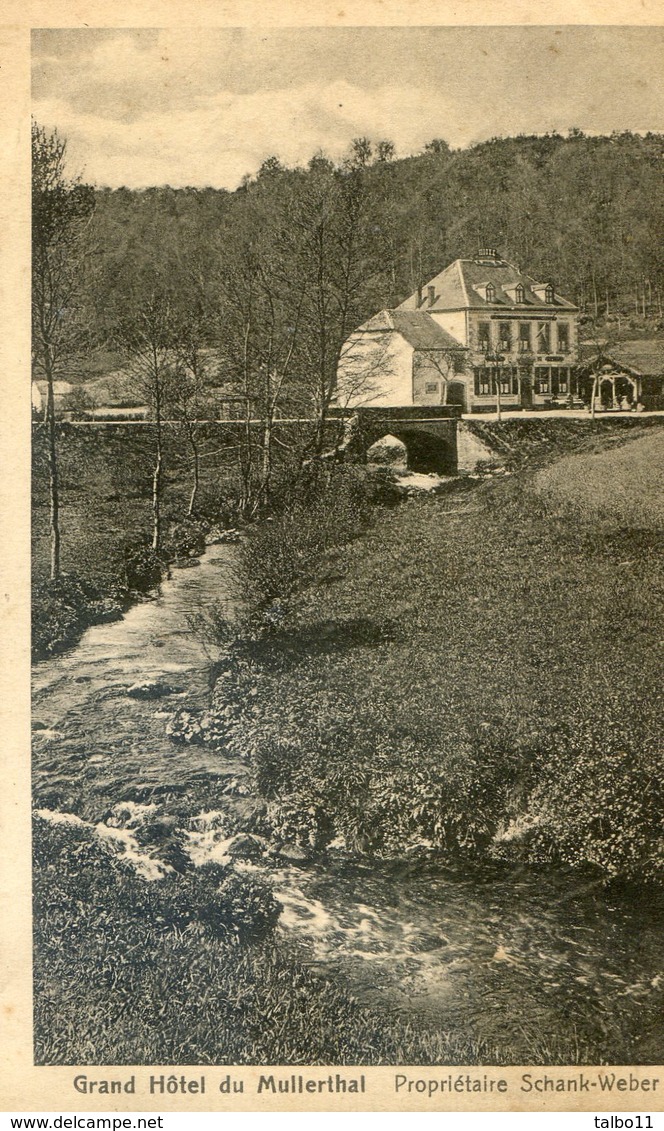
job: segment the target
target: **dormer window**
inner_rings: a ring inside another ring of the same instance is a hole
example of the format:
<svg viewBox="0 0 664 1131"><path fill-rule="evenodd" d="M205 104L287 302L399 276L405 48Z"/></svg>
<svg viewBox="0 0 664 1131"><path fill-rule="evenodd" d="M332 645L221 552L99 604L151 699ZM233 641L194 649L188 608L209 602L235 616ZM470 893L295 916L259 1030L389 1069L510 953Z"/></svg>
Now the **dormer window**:
<svg viewBox="0 0 664 1131"><path fill-rule="evenodd" d="M516 303L520 304L525 303L525 287L519 283L515 289L515 297Z"/></svg>
<svg viewBox="0 0 664 1131"><path fill-rule="evenodd" d="M495 287L493 283L488 283L486 286L486 299L487 303L494 303L496 300L496 291Z"/></svg>
<svg viewBox="0 0 664 1131"><path fill-rule="evenodd" d="M550 284L545 287L545 302L548 304L553 304L555 300L555 293L553 285Z"/></svg>

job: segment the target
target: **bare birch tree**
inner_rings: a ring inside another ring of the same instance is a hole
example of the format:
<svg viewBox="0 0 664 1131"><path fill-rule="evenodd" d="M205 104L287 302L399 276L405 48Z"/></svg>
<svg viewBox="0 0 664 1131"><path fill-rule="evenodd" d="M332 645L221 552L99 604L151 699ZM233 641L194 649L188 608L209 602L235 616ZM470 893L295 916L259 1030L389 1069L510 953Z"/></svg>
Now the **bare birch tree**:
<svg viewBox="0 0 664 1131"><path fill-rule="evenodd" d="M151 499L152 515L152 549L156 552L161 548L162 526L162 499L164 471L164 442L163 427L174 381L174 327L172 302L167 290L154 285L142 298L135 299L120 322L120 343L128 359L128 367L136 386L145 398L150 407L155 427L155 436Z"/></svg>
<svg viewBox="0 0 664 1131"><path fill-rule="evenodd" d="M366 293L377 269L371 257L375 242L370 233L371 202L364 172L374 153L367 138L357 138L352 144L349 154L338 169L320 159L296 190L292 204L293 262L298 281L303 282L304 315L300 347L305 363L309 393L314 417L313 450L319 453L324 446L329 408L345 399L347 404L369 384L366 365L355 365L353 355L358 352L351 333L365 318L370 308ZM338 383L341 371L345 374L346 389L341 390ZM384 144L387 156L390 142Z"/></svg>
<svg viewBox="0 0 664 1131"><path fill-rule="evenodd" d="M60 499L55 412L55 383L80 354L87 337L85 325L81 313L81 272L86 228L94 209L94 193L77 178L68 177L66 171L66 140L55 131L49 132L33 121L32 130L32 366L34 375L41 374L46 381L47 395L45 415L49 482L50 574L52 580L57 580L61 574L60 547Z"/></svg>
<svg viewBox="0 0 664 1131"><path fill-rule="evenodd" d="M202 270L187 270L179 280L179 302L171 333L174 360L173 377L170 387L170 405L173 415L180 423L190 455L192 482L187 512L188 517L194 514L200 486L201 454L199 439L200 419L209 412L208 380L211 361L209 347L214 323L213 304L209 286Z"/></svg>
<svg viewBox="0 0 664 1131"><path fill-rule="evenodd" d="M239 391L243 417L238 454L238 461L241 477L241 510L252 515L269 501L272 491L277 425L285 410L298 403L302 383L299 348L303 311L304 284L288 275L278 238L256 238L253 229L259 212L249 203L245 217L246 227L227 233L220 246L224 261L220 272L219 341L222 363L228 377Z"/></svg>

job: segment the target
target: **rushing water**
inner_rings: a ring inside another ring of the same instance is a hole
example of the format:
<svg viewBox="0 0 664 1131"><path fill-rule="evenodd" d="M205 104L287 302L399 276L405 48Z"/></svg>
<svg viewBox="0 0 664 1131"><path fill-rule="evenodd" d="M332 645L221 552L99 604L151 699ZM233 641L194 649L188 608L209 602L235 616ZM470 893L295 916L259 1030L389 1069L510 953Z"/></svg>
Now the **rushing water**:
<svg viewBox="0 0 664 1131"><path fill-rule="evenodd" d="M76 812L83 817L100 819L114 799L147 801L184 794L195 782L214 782L226 776L229 767L203 745L177 746L165 735L166 722L180 705L197 710L206 708L210 695L209 670L214 656L191 629L188 618L212 602L222 601L228 588L224 575L232 563L232 546L211 546L197 566L176 572L162 584L158 597L134 605L121 621L90 627L73 650L33 666L33 777L36 803ZM133 684L158 681L171 687L173 693L148 701L133 698L126 693Z"/></svg>
<svg viewBox="0 0 664 1131"><path fill-rule="evenodd" d="M427 1028L457 1030L497 1050L508 1046L524 1064L536 1054L552 1062L576 1044L582 1061L586 1042L628 1050L630 1062L661 1063L664 1054L661 1020L655 1012L664 988L664 946L661 903L608 897L604 889L576 876L491 867L466 870L444 867L420 852L402 863L358 862L338 849L323 862L292 864L268 852L257 862L236 865L267 875L283 905L279 931L297 944L303 959L331 976L345 975L360 1000L389 1006ZM232 563L233 548L212 546L197 567L175 572L156 598L134 606L120 622L90 628L74 650L35 666L33 684L34 787L36 808L53 819L84 820L127 855L146 879L158 879L168 868L155 849L142 848L134 835L141 823L157 815L174 818L195 865L212 858L227 860L229 833L251 806L244 765L201 746L178 746L167 737L166 723L178 706L203 710L209 702L210 651L190 628L189 615L229 591L224 574ZM153 700L134 699L127 692L132 683L161 682L164 694Z"/></svg>

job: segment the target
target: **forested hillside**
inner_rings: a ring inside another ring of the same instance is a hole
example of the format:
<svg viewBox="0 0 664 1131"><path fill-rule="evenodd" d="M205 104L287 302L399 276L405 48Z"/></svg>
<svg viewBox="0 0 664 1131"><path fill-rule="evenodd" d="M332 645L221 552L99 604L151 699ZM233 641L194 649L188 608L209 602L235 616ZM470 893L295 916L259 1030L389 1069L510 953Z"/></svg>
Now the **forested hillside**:
<svg viewBox="0 0 664 1131"><path fill-rule="evenodd" d="M440 139L430 143L422 155L397 160L390 143L357 139L345 161L336 166L318 154L305 169L288 170L272 157L234 193L212 189L98 190L93 229L95 267L92 294L99 334L115 330L129 299L157 271L175 282L196 279L199 290L223 291L233 306L240 299L240 276L269 274L281 300L289 305L289 316L318 320L318 330L333 350L339 332L380 307L394 305L456 257L474 254L479 246L494 246L529 273L551 279L591 317L631 318L631 330L645 321L661 322L664 285L664 188L663 184L664 136L623 133L608 137L589 137L574 129L567 135L497 139L454 152ZM206 335L218 336L208 324Z"/></svg>

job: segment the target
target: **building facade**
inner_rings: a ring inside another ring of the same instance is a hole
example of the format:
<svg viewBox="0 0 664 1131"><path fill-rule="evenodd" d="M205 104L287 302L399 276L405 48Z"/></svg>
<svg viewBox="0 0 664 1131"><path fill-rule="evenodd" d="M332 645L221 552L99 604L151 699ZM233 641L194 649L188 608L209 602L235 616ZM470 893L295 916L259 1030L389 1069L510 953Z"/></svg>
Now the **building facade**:
<svg viewBox="0 0 664 1131"><path fill-rule="evenodd" d="M577 396L578 308L548 281L539 282L500 257L495 249L482 249L474 259L458 259L424 286L420 287L394 311L384 311L358 329L347 342L358 386L360 369L374 367L372 404L458 404L467 412L495 412L499 404L506 409L535 409L572 403ZM340 387L346 377L343 355L340 366ZM381 366L380 355L391 357L390 367ZM436 341L433 325L445 335Z"/></svg>

